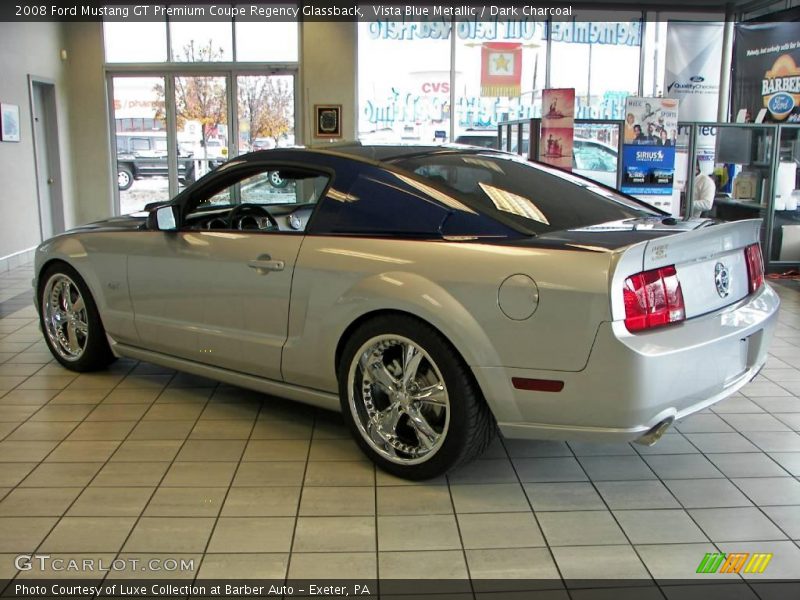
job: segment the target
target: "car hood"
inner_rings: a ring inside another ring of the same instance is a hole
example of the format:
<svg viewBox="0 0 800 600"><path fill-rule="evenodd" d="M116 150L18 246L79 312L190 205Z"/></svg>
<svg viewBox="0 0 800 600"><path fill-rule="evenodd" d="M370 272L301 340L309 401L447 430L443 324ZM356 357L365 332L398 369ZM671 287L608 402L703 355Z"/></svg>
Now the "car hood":
<svg viewBox="0 0 800 600"><path fill-rule="evenodd" d="M104 220L94 222L71 229L68 233L105 231L124 231L142 228L147 219L147 212L139 212L132 214L112 217Z"/></svg>

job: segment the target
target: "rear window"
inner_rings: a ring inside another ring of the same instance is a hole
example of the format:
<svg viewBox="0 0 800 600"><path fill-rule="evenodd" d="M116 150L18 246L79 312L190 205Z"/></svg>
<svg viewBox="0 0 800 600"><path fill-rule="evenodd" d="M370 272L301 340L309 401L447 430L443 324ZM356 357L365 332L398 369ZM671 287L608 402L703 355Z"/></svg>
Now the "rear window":
<svg viewBox="0 0 800 600"><path fill-rule="evenodd" d="M507 224L524 233L534 234L581 228L611 221L665 214L634 199L570 174L511 156L487 153L442 153L398 159L394 164L415 174L454 195L472 208Z"/></svg>

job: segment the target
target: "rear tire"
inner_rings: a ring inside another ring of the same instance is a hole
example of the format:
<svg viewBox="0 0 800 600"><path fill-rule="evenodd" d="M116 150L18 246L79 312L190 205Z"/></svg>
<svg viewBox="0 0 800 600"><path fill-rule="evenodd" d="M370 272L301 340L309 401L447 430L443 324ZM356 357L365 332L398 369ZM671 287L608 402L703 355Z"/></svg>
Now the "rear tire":
<svg viewBox="0 0 800 600"><path fill-rule="evenodd" d="M339 389L342 413L361 449L382 469L396 476L412 480L421 480L435 477L482 454L491 442L496 432L496 423L469 368L447 339L427 323L407 315L387 315L374 318L361 325L346 342L338 368Z"/></svg>
<svg viewBox="0 0 800 600"><path fill-rule="evenodd" d="M47 345L56 360L67 369L79 372L95 371L105 368L116 359L110 349L98 311L87 285L75 269L63 262L57 262L47 267L39 276L38 295L40 325Z"/></svg>

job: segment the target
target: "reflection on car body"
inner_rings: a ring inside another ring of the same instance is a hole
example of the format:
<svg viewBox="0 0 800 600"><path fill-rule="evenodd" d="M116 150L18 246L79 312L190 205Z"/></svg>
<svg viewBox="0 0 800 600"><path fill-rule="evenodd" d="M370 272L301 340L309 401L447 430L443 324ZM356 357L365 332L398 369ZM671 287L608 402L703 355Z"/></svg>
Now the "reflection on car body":
<svg viewBox="0 0 800 600"><path fill-rule="evenodd" d="M46 342L60 364L77 371L98 370L118 356L148 361L276 395L342 411L360 447L377 465L401 477L430 478L481 454L498 428L507 437L655 442L673 421L733 394L755 376L765 362L779 304L776 294L764 282L757 220L723 224L703 219L679 221L637 200L590 181L501 152L457 146L364 146L353 144L318 149L276 149L236 157L149 213L119 217L82 227L42 243L36 254L36 300ZM720 263L728 275L723 295L717 281ZM270 184L272 172L287 183L281 190Z"/></svg>

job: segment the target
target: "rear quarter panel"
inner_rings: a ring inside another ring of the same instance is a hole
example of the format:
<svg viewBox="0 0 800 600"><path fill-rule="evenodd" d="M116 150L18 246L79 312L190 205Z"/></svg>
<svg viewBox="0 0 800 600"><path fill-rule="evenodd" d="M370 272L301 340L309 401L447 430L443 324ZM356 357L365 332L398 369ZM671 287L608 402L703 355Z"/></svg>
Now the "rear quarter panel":
<svg viewBox="0 0 800 600"><path fill-rule="evenodd" d="M388 309L410 313L432 324L448 338L470 366L499 366L574 371L584 368L600 321L609 320L608 275L611 254L604 252L513 247L478 243L398 240L331 236L308 236L302 245L294 277L287 343L283 356L282 372L286 381L329 391L336 391L335 349L349 325L367 313ZM504 315L497 303L500 284L513 274L528 274L538 285L539 301L535 313L526 320L513 320Z"/></svg>

